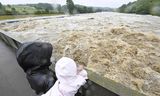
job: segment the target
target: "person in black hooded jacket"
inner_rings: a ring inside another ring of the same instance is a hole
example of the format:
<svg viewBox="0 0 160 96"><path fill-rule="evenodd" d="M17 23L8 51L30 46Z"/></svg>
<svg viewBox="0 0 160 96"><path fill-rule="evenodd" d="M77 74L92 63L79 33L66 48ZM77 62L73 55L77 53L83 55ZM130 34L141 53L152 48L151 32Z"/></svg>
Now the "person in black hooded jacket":
<svg viewBox="0 0 160 96"><path fill-rule="evenodd" d="M16 55L18 63L22 69L23 69L26 74L27 79L32 89L35 90L36 94L38 94L38 95L46 93L54 84L56 80L54 72L48 67L51 65L50 59L52 54L52 49L53 51L52 45L50 43L36 42L29 42L21 45L19 49L17 50Z"/></svg>

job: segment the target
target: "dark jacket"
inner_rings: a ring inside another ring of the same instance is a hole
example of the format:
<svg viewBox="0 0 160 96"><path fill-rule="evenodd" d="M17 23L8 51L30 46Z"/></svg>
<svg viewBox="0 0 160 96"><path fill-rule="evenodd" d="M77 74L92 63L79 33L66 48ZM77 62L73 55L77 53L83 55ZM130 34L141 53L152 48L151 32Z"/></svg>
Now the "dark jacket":
<svg viewBox="0 0 160 96"><path fill-rule="evenodd" d="M32 89L38 94L42 94L47 92L54 84L56 80L54 72L50 69L49 68L50 64L51 65L50 57L51 59L52 51L53 49L51 44L50 43L34 42L28 42L30 43L25 43L21 45L19 49L17 50L16 55L18 63L22 69L23 69L26 74L27 79Z"/></svg>

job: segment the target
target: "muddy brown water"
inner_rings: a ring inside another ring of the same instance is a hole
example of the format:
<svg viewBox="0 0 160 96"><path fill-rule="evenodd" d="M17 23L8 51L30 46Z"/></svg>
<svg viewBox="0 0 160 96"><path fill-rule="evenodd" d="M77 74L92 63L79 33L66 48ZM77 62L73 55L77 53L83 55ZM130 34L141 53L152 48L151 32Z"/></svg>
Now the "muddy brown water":
<svg viewBox="0 0 160 96"><path fill-rule="evenodd" d="M159 38L160 30L160 17L156 16L147 15L125 14L109 12L104 13L84 14L80 15L70 16L65 16L62 18L52 17L45 19L37 19L33 20L33 18L29 18L22 21L11 23L6 23L0 24L1 29L6 34L14 38L19 41L23 42L30 41L43 41L52 43L54 45L60 40L61 45L57 46L60 53L63 57L64 52L67 48L74 49L73 43L77 42L78 47L82 51L84 51L83 48L86 48L85 43L90 42L92 42L94 46L90 46L93 48L99 49L99 54L101 54L102 49L104 51L111 50L108 52L111 52L117 48L121 47L119 45L126 45L120 52L125 53L123 54L116 55L111 59L101 60L101 63L109 62L104 66L110 66L109 64L113 63L119 61L119 60L126 61L120 70L116 69L120 67L113 66L113 70L111 69L107 69L112 75L107 74L108 71L102 70L101 69L105 69L105 67L96 65L99 69L94 70L94 66L90 66L95 72L104 71L103 75L119 82L119 81L124 82L125 85L137 90L141 92L146 91L146 92L153 91L155 96L158 96L160 91L159 92L160 87L156 86L152 86L155 84L152 84L155 80L159 81L159 68L160 63L157 63L159 59L159 45L157 45L160 39L154 39L155 35L157 35L156 38ZM156 77L152 78L154 75L146 75L145 79L139 77L144 74L140 73L149 74L148 73L154 73ZM103 48L97 46L105 46L102 43L110 44L111 48L106 46L106 50ZM130 64L131 67L135 67L135 70L128 71L129 66L126 64ZM137 52L142 59L138 58L133 58L135 56L132 54L137 54ZM66 51L68 55L72 56L74 52L70 51L68 52ZM121 71L123 68L122 73L126 71L128 74L121 74L117 71ZM127 77L131 76L131 78L123 80L122 76ZM110 41L114 41L112 45L107 41L109 37ZM134 59L138 66L131 63ZM144 70L139 69L138 67L145 67ZM83 35L80 39L78 34ZM123 57L128 58L127 60L123 60ZM109 30L116 30L114 33ZM152 53L150 58L149 56L149 52ZM131 57L126 55L125 54L131 54ZM152 63L158 65L152 66L151 67ZM116 31L119 27L121 31ZM133 34L130 32L139 32ZM149 47L152 50L147 51ZM124 30L121 30L122 27L126 29ZM153 54L157 58L153 58ZM108 63L113 60L115 62ZM92 33L96 34L93 37ZM92 55L95 56L101 56L101 55ZM83 58L79 61L84 61ZM68 41L64 40L70 38ZM126 33L123 32L127 29ZM66 38L63 37L67 34ZM90 34L84 34L88 32ZM99 32L102 35L98 35ZM92 35L90 36L84 36L86 35ZM107 38L104 41L103 38ZM151 80L151 83L147 82ZM149 87L150 83L152 87ZM78 39L75 37L77 35ZM142 62L147 62L146 64ZM151 70L152 68L156 70ZM116 77L119 75L121 77ZM99 42L94 41L98 40ZM151 79L157 78L154 80ZM87 42L85 40L89 40ZM80 55L82 54L76 53ZM132 78L134 80L130 80ZM142 34L145 33L146 35ZM143 46L148 45L145 47ZM94 53L93 51L90 52ZM157 83L156 84L160 84L160 83ZM112 53L117 51L117 50ZM110 54L113 55L115 54ZM104 57L107 58L109 57Z"/></svg>

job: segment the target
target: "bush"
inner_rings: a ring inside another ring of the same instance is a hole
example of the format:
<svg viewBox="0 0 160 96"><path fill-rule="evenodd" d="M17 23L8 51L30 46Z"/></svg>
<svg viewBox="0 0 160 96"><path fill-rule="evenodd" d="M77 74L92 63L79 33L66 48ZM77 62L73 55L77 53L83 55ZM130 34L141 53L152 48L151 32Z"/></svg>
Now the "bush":
<svg viewBox="0 0 160 96"><path fill-rule="evenodd" d="M9 10L5 10L5 15L12 15L12 12Z"/></svg>
<svg viewBox="0 0 160 96"><path fill-rule="evenodd" d="M159 15L160 15L160 0L139 0L131 3L128 3L126 6L125 4L118 8L118 11L124 13L122 12L127 13L131 13L144 14Z"/></svg>
<svg viewBox="0 0 160 96"><path fill-rule="evenodd" d="M92 7L88 7L80 5L75 5L75 9L76 9L78 13L93 13L93 8Z"/></svg>

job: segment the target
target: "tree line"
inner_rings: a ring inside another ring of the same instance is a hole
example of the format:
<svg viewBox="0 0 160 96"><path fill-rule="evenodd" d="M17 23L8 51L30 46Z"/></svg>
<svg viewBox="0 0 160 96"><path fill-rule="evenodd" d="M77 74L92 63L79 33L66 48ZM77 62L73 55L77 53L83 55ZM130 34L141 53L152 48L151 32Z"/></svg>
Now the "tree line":
<svg viewBox="0 0 160 96"><path fill-rule="evenodd" d="M0 15L10 15L17 14L17 12L15 8L11 8L11 10L6 10L5 6L2 5L0 1Z"/></svg>
<svg viewBox="0 0 160 96"><path fill-rule="evenodd" d="M67 13L71 14L84 13L92 13L96 12L109 11L114 11L110 8L96 7L90 7L81 5L73 4L75 3L71 0L66 0L66 5L54 4L45 3L31 4L26 4L10 5L2 5L2 3L0 3L0 15L25 15L32 14L30 15L35 14L63 14ZM23 7L19 9L18 7L22 6L20 7ZM28 9L26 8L30 8L30 10ZM33 11L34 12L29 12L32 11ZM32 10L31 9L32 7Z"/></svg>
<svg viewBox="0 0 160 96"><path fill-rule="evenodd" d="M126 13L130 13L143 14L147 14L156 15L160 16L160 0L136 0L138 1L127 3L129 4L124 4L120 7L118 9L119 12Z"/></svg>
<svg viewBox="0 0 160 96"><path fill-rule="evenodd" d="M61 5L57 4L58 5L54 5L46 3L31 4L26 4L12 5L2 5L2 3L0 3L0 15L25 15L32 14L30 15L35 14L58 14L62 13L61 10ZM31 10L35 12L28 12L31 11L26 8L34 8L34 10ZM16 7L20 7L21 5L22 9L20 10Z"/></svg>
<svg viewBox="0 0 160 96"><path fill-rule="evenodd" d="M92 13L99 12L110 11L114 11L114 9L106 7L90 7L82 5L74 4L75 3L71 0L66 0L66 6L64 7L66 7L69 14L83 13Z"/></svg>

